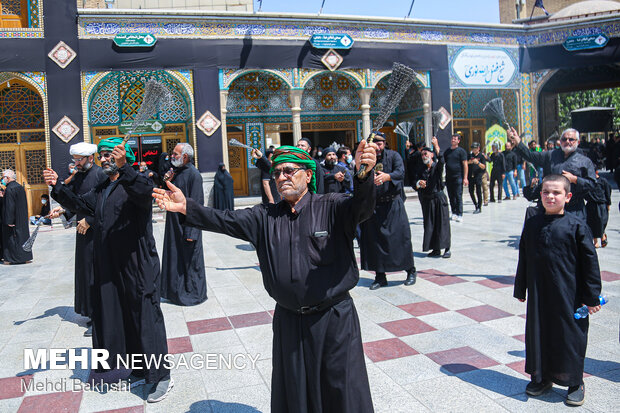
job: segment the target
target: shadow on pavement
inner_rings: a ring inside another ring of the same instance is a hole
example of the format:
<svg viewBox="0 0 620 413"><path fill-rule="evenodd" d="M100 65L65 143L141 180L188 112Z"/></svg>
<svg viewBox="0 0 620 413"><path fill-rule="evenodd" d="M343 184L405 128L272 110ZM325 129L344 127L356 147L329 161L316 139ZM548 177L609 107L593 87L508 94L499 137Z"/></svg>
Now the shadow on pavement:
<svg viewBox="0 0 620 413"><path fill-rule="evenodd" d="M47 310L42 314L35 317L30 318L22 320L14 321L14 325L21 325L28 321L46 318L51 317L57 315L62 318L63 321L67 321L72 322L81 326L84 326L86 322L86 318L84 318L84 323L78 322L78 319L82 317L74 313L73 307L67 306L56 306L58 307L51 308Z"/></svg>
<svg viewBox="0 0 620 413"><path fill-rule="evenodd" d="M187 412L188 413L201 413L205 412L220 413L260 413L260 411L251 406L239 403L229 403L216 400L204 400L192 404Z"/></svg>

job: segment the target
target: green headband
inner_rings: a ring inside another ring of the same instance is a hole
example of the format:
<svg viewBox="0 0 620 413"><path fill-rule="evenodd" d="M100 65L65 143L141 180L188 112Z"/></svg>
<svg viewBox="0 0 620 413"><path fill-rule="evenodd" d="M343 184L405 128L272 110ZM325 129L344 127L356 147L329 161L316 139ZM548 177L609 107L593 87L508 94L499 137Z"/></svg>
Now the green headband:
<svg viewBox="0 0 620 413"><path fill-rule="evenodd" d="M272 160L272 166L270 172L273 173L275 166L284 163L293 163L301 165L309 169L313 172L311 180L308 186L310 192L316 193L316 161L305 151L293 146L281 146L273 152Z"/></svg>
<svg viewBox="0 0 620 413"><path fill-rule="evenodd" d="M119 145L123 143L123 138L117 137L113 137L101 140L98 145L97 150L99 153L104 150L113 151L114 147ZM133 165L135 161L135 156L133 151L127 142L125 145L126 155L127 162L131 165Z"/></svg>

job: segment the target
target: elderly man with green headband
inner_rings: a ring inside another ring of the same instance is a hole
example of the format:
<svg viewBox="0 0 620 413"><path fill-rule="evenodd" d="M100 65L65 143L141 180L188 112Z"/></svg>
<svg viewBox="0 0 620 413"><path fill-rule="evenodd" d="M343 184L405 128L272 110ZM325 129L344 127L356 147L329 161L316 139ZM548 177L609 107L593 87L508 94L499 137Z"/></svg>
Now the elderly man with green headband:
<svg viewBox="0 0 620 413"><path fill-rule="evenodd" d="M349 290L358 285L359 273L352 243L358 224L372 216L375 204L375 186L372 172L363 179L354 177L354 197L338 193L316 194L315 170L317 165L307 152L295 147L283 146L274 151L271 171L283 200L279 203L232 211L221 211L205 207L186 197L173 185L168 182L169 191L155 189L153 194L161 208L186 215L183 224L205 230L221 233L250 242L256 249L265 288L276 304L273 322L273 360L271 412L295 412L328 411L364 413L373 411L362 345L359 321ZM369 171L376 164L376 145L362 140L356 154L356 165L366 164Z"/></svg>
<svg viewBox="0 0 620 413"><path fill-rule="evenodd" d="M151 384L147 401L156 402L164 399L173 386L169 370L165 365L145 367L145 360L162 356L168 353L164 320L160 307L160 296L158 282L160 271L159 261L152 230L152 181L136 172L132 167L135 157L128 144L123 144L122 138L109 138L99 142L98 151L103 170L108 178L83 195L76 195L59 180L55 171L48 169L43 172L46 183L52 187L52 197L71 212L93 217L92 227L94 242L94 277L92 319L93 327L93 349L105 349L110 354L107 362L111 370L92 371L90 380L108 382L127 377L131 387L146 383ZM124 370L122 365L117 365L117 357L138 359L137 367L131 371Z"/></svg>

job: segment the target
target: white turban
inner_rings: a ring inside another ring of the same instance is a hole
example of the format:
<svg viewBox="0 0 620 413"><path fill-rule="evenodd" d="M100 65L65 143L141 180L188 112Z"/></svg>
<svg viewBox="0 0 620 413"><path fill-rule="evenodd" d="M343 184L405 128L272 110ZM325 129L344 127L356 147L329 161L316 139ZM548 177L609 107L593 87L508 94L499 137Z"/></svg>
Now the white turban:
<svg viewBox="0 0 620 413"><path fill-rule="evenodd" d="M97 145L92 144L84 142L78 143L70 146L70 155L90 156L97 152Z"/></svg>

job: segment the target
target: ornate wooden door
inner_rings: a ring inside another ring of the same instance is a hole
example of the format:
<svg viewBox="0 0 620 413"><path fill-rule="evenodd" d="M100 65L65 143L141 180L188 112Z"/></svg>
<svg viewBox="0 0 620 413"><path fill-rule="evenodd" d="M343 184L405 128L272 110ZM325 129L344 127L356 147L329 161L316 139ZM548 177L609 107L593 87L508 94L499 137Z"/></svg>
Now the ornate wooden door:
<svg viewBox="0 0 620 413"><path fill-rule="evenodd" d="M234 181L234 192L235 196L247 196L249 193L249 187L247 173L246 149L244 148L236 147L228 145L229 171ZM243 143L245 140L243 132L227 132L227 140L234 139Z"/></svg>
<svg viewBox="0 0 620 413"><path fill-rule="evenodd" d="M28 28L28 5L26 0L0 0L0 28Z"/></svg>

